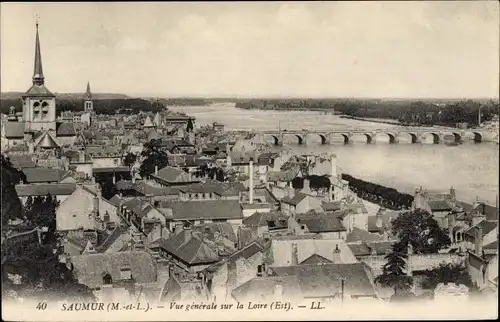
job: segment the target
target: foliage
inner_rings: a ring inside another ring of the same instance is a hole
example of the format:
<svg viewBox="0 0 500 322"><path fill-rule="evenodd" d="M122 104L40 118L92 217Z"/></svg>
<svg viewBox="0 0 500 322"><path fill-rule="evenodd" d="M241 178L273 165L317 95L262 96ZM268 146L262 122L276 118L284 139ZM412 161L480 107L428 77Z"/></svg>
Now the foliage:
<svg viewBox="0 0 500 322"><path fill-rule="evenodd" d="M140 174L143 178L155 172L156 165L159 170L169 165L168 156L165 152L162 151L158 148L159 140L152 139L151 141L144 144L144 148L141 155L145 158L141 164L139 171Z"/></svg>
<svg viewBox="0 0 500 322"><path fill-rule="evenodd" d="M55 238L56 228L56 210L60 203L57 199L49 194L46 196L37 196L34 198L29 197L25 205L25 216L26 220L34 226L41 227L48 227L48 232L46 236L47 242L51 241Z"/></svg>
<svg viewBox="0 0 500 322"><path fill-rule="evenodd" d="M129 152L125 157L123 162L125 166L131 167L136 161L137 159L137 155L134 154Z"/></svg>
<svg viewBox="0 0 500 322"><path fill-rule="evenodd" d="M406 212L399 215L392 223L392 232L399 238L400 242L406 245L411 244L413 248L414 253L419 254L425 254L436 253L441 249L448 247L451 243L448 235L444 230L440 228L438 223L431 214L418 208L417 210Z"/></svg>
<svg viewBox="0 0 500 322"><path fill-rule="evenodd" d="M189 132L193 131L194 127L193 120L190 118L189 117L186 127L186 131Z"/></svg>
<svg viewBox="0 0 500 322"><path fill-rule="evenodd" d="M305 178L309 180L309 183L310 189L315 190L329 189L330 185L331 187L331 182L328 176L327 176L310 175Z"/></svg>
<svg viewBox="0 0 500 322"><path fill-rule="evenodd" d="M304 179L301 177L294 177L296 178L292 179L292 187L295 189L303 189L304 185Z"/></svg>
<svg viewBox="0 0 500 322"><path fill-rule="evenodd" d="M347 174L342 174L342 179L348 181L350 190L357 194L357 196L363 199L379 205L385 208L394 210L409 209L413 201L413 196L403 193L398 192L396 189L390 188L355 178Z"/></svg>
<svg viewBox="0 0 500 322"><path fill-rule="evenodd" d="M22 181L26 180L24 173L14 168L8 158L1 154L1 183L0 181L1 189L1 198L2 204L1 208L2 224L6 224L9 220L23 217L23 211L21 203L15 189L15 185Z"/></svg>
<svg viewBox="0 0 500 322"><path fill-rule="evenodd" d="M164 111L165 109L165 105L161 103L152 103L148 100L137 98L131 98L127 99L123 98L111 98L107 99L100 99L94 100L94 109L97 114L113 115L117 113L132 115L138 114L141 112L150 112L154 113ZM58 116L65 111L83 111L84 107L84 99L74 98L58 98L57 107L57 112ZM16 107L16 111L22 111L21 99L2 99L1 109L1 113L8 114L10 105Z"/></svg>
<svg viewBox="0 0 500 322"><path fill-rule="evenodd" d="M435 289L439 283L451 283L462 284L466 286L472 291L478 288L473 284L470 276L465 266L459 264L447 263L448 264L441 263L440 266L432 269L428 269L425 271L423 273L425 277L422 283L422 287L426 289Z"/></svg>
<svg viewBox="0 0 500 322"><path fill-rule="evenodd" d="M384 286L393 288L396 294L400 294L408 291L411 287L413 282L412 277L407 275L405 271L406 265L405 261L408 257L407 248L404 243L399 242L392 245L392 251L384 257L387 261L383 268L382 274L376 277L374 281Z"/></svg>
<svg viewBox="0 0 500 322"><path fill-rule="evenodd" d="M379 100L364 100L328 99L323 100L311 99L270 100L262 101L264 100L252 99L254 100L240 101L236 103L236 107L250 109L273 109L298 110L302 109L329 110L334 110L348 116L356 117L389 119L398 120L400 123L410 125L433 125L456 126L457 123L467 123L470 125L477 125L479 110L481 106L482 121L487 121L491 120L494 114L499 114L499 102L494 100L484 101L463 100L461 101L443 101L438 104L431 101L420 101L398 100L387 101Z"/></svg>
<svg viewBox="0 0 500 322"><path fill-rule="evenodd" d="M10 290L14 291L19 295L42 300L53 299L82 300L93 300L93 296L91 290L84 285L78 283L72 272L66 265L59 262L59 252L54 252L56 243L51 244L37 245L13 258L8 258L6 262L3 266L2 283L2 293L6 293ZM9 274L16 274L21 276L21 285L13 284L8 277Z"/></svg>

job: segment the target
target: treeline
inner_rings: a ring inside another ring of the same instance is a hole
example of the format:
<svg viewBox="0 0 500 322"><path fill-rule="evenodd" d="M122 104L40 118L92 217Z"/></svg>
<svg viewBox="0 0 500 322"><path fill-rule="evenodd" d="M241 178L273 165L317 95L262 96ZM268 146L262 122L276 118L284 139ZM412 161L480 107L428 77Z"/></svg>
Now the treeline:
<svg viewBox="0 0 500 322"><path fill-rule="evenodd" d="M130 99L106 99L94 100L94 109L97 114L112 115L119 113L122 114L137 114L140 112L151 112L156 113L165 110L165 106L163 103L154 101L152 102L144 99L136 98L132 98ZM57 105L57 115L59 116L64 111L84 111L84 99L57 99L56 103ZM1 99L0 113L7 114L9 113L10 106L14 106L18 112L22 111L22 103L20 99Z"/></svg>
<svg viewBox="0 0 500 322"><path fill-rule="evenodd" d="M405 125L432 125L455 126L459 123L466 123L470 126L477 125L479 112L481 107L481 118L482 122L491 120L494 114L499 114L499 105L498 101L479 101L469 100L441 102L400 100L395 101L371 99L369 100L350 100L332 99L318 100L308 99L304 100L298 99L292 99L288 100L250 100L240 101L236 103L236 107L247 109L294 110L300 109L309 110L334 110L343 114L355 117L394 119Z"/></svg>
<svg viewBox="0 0 500 322"><path fill-rule="evenodd" d="M350 190L357 194L358 197L381 206L388 209L395 210L409 209L413 201L414 197L410 194L402 193L393 188L390 188L355 178L348 174L342 174L342 179L348 181Z"/></svg>
<svg viewBox="0 0 500 322"><path fill-rule="evenodd" d="M167 106L173 106L171 105L178 106L202 106L209 105L210 103L211 102L201 98L170 98L168 99L160 99L159 101Z"/></svg>

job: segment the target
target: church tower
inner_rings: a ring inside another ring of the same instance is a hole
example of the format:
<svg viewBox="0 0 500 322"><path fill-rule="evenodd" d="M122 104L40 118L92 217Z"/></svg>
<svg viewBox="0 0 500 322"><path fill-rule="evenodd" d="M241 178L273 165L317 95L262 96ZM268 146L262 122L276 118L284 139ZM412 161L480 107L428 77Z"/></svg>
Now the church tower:
<svg viewBox="0 0 500 322"><path fill-rule="evenodd" d="M22 96L23 108L23 119L25 122L25 133L32 134L37 131L48 130L56 130L56 96L48 90L44 84L44 78L42 64L38 26L38 21L36 27L35 53L34 64L34 71L32 79L32 85L28 91Z"/></svg>
<svg viewBox="0 0 500 322"><path fill-rule="evenodd" d="M93 113L93 105L92 94L90 88L90 84L88 81L87 85L86 94L86 99L84 103L84 111L86 112Z"/></svg>

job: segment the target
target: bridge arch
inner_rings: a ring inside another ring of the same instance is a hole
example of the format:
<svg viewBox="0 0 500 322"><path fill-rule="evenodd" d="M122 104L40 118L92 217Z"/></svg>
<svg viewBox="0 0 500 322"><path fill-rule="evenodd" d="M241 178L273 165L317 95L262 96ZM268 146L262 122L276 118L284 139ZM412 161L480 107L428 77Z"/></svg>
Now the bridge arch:
<svg viewBox="0 0 500 322"><path fill-rule="evenodd" d="M301 135L297 134L295 134L296 138L297 136L298 142L299 145L303 145L304 143L304 139Z"/></svg>
<svg viewBox="0 0 500 322"><path fill-rule="evenodd" d="M349 138L350 137L346 134L341 134L344 140L344 144L348 144L350 143Z"/></svg>
<svg viewBox="0 0 500 322"><path fill-rule="evenodd" d="M327 144L328 141L326 135L322 134L319 134L321 140L321 144L323 145Z"/></svg>
<svg viewBox="0 0 500 322"><path fill-rule="evenodd" d="M272 135L272 136L274 140L274 145L277 146L278 146L280 142L278 136L274 135Z"/></svg>
<svg viewBox="0 0 500 322"><path fill-rule="evenodd" d="M373 136L372 135L368 133L364 133L364 137L365 135L367 140L366 143L369 144L373 144L371 143L375 140L373 140Z"/></svg>
<svg viewBox="0 0 500 322"><path fill-rule="evenodd" d="M456 132L451 133L453 134L455 141L456 142L458 143L459 142L462 140L462 136L458 133Z"/></svg>
<svg viewBox="0 0 500 322"><path fill-rule="evenodd" d="M440 142L440 138L439 134L432 132L428 132L430 133L426 133L423 135L431 135L433 140L433 144L439 144Z"/></svg>
<svg viewBox="0 0 500 322"><path fill-rule="evenodd" d="M474 136L474 139L473 139L475 143L481 143L483 139L483 135L481 133L477 132L473 132Z"/></svg>
<svg viewBox="0 0 500 322"><path fill-rule="evenodd" d="M397 142L396 137L396 135L392 133L388 132L386 133L389 137L389 143L392 144Z"/></svg>
<svg viewBox="0 0 500 322"><path fill-rule="evenodd" d="M407 133L410 135L411 139L411 143L413 144L418 143L419 139L418 141L418 136L414 133Z"/></svg>

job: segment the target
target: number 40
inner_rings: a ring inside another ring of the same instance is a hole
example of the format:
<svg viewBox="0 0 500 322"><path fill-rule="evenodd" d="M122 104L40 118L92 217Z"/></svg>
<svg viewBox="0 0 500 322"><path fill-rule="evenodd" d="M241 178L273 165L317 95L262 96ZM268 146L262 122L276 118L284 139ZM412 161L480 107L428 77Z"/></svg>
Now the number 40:
<svg viewBox="0 0 500 322"><path fill-rule="evenodd" d="M45 310L47 307L47 303L45 302L39 302L36 308L36 309L41 310Z"/></svg>

